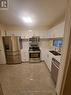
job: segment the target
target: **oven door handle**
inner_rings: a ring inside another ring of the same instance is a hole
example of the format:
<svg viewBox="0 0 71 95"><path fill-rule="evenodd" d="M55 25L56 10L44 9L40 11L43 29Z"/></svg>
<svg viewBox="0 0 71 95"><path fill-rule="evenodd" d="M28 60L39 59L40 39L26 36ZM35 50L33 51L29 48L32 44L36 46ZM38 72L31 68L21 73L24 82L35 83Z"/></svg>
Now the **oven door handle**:
<svg viewBox="0 0 71 95"><path fill-rule="evenodd" d="M59 68L52 62L52 63L59 71Z"/></svg>

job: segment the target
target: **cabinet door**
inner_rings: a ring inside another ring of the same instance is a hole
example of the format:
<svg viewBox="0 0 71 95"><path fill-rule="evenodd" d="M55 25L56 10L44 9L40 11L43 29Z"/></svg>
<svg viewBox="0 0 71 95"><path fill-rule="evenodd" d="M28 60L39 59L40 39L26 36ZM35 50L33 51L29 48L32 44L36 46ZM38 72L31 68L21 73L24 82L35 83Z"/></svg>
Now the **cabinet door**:
<svg viewBox="0 0 71 95"><path fill-rule="evenodd" d="M45 60L45 52L42 48L41 51L41 60Z"/></svg>
<svg viewBox="0 0 71 95"><path fill-rule="evenodd" d="M47 53L47 60L46 64L47 64L49 70L51 71L51 66L52 62L51 64L52 60L52 56L48 51Z"/></svg>
<svg viewBox="0 0 71 95"><path fill-rule="evenodd" d="M46 63L48 67L49 71L50 69L50 64L49 66L50 62L50 57L48 53L47 55L47 59Z"/></svg>
<svg viewBox="0 0 71 95"><path fill-rule="evenodd" d="M24 50L21 50L21 58L22 62L27 61L29 61L29 52L25 52Z"/></svg>
<svg viewBox="0 0 71 95"><path fill-rule="evenodd" d="M51 67L52 57L50 53L49 58L49 64L48 62L49 66L49 70L51 71Z"/></svg>

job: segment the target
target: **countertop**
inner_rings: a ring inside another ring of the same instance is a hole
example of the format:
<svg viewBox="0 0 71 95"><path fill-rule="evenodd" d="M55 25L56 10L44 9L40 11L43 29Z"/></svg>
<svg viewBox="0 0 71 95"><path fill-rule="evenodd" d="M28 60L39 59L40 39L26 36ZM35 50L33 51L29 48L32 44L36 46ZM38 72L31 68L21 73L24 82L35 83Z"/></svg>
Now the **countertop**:
<svg viewBox="0 0 71 95"><path fill-rule="evenodd" d="M60 63L61 63L61 55L58 55L56 56L50 52L50 50L47 52Z"/></svg>

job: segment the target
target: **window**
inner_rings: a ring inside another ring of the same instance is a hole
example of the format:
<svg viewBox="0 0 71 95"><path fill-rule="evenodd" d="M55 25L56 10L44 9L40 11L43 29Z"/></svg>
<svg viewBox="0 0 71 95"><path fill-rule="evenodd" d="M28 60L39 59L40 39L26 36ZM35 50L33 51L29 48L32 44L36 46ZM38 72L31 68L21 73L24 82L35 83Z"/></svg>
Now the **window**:
<svg viewBox="0 0 71 95"><path fill-rule="evenodd" d="M63 39L56 39L54 40L53 41L53 46L57 47L61 47L63 43Z"/></svg>

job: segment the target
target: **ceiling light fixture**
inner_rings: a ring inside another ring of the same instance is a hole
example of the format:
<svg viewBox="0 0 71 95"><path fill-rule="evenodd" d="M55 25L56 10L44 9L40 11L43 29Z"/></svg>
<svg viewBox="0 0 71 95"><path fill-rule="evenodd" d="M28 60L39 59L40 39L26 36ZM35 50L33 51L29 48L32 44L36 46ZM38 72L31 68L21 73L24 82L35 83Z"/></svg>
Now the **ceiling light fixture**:
<svg viewBox="0 0 71 95"><path fill-rule="evenodd" d="M24 22L29 24L33 22L32 21L31 17L28 16L26 17L21 18L25 21Z"/></svg>

